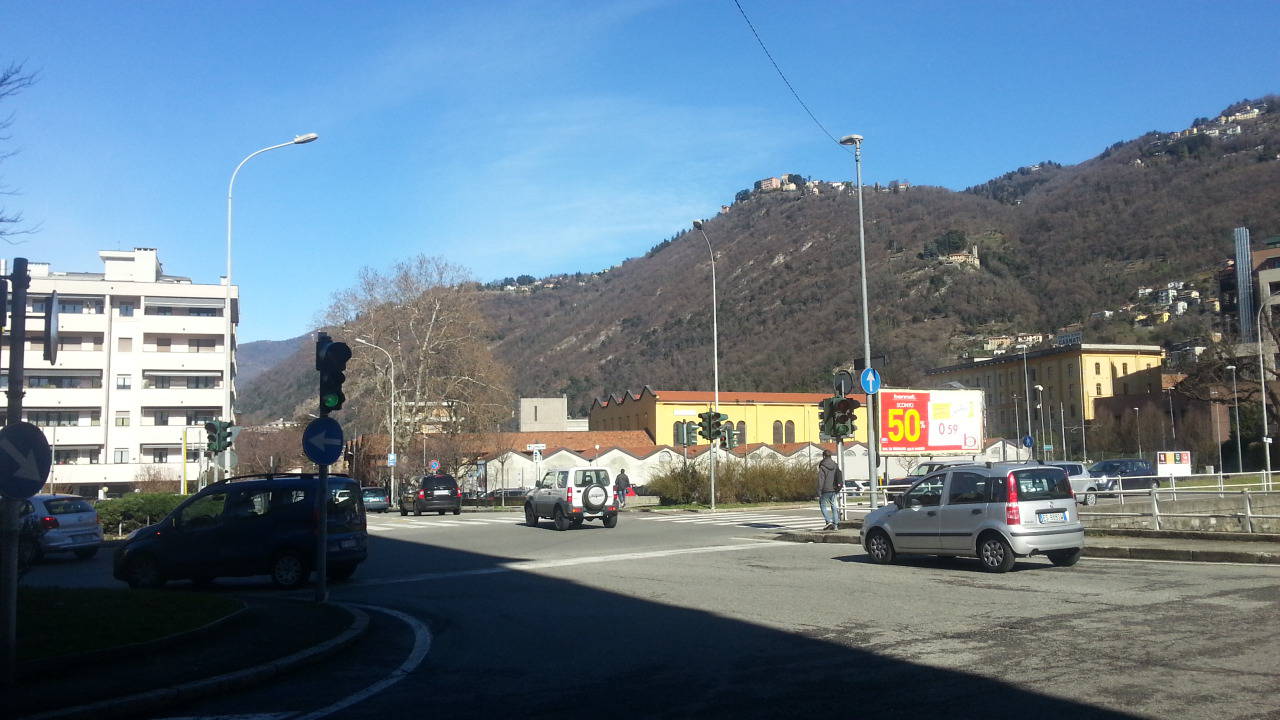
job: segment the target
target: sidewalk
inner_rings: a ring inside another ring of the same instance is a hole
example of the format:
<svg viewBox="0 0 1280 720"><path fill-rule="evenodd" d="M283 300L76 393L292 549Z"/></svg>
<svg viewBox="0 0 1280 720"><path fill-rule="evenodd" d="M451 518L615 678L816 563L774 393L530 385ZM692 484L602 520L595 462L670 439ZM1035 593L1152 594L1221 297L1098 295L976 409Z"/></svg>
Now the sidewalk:
<svg viewBox="0 0 1280 720"><path fill-rule="evenodd" d="M1140 536L1129 533L1123 535L1107 534L1087 529L1083 555L1087 557L1265 564L1280 564L1280 543L1271 536L1266 539L1252 538L1244 534L1231 538L1222 538L1223 533L1213 533L1213 537L1204 537L1210 533L1165 533L1153 532ZM809 542L858 544L861 520L841 522L837 531L790 531L768 535L772 539L805 543ZM1195 537L1171 537L1178 534L1199 536Z"/></svg>
<svg viewBox="0 0 1280 720"><path fill-rule="evenodd" d="M270 681L274 677L344 649L359 638L367 628L368 616L341 606L244 595L247 609L236 617L208 632L196 633L186 640L168 641L158 650L155 642L113 653L106 661L98 654L67 658L33 667L18 666L17 693L5 693L5 717L39 720L130 718L202 697Z"/></svg>

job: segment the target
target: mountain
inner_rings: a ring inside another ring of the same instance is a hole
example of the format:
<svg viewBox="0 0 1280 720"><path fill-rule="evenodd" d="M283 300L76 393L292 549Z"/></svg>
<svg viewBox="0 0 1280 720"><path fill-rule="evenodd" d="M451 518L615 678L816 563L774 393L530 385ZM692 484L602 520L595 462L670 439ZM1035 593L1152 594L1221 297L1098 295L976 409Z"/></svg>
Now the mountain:
<svg viewBox="0 0 1280 720"><path fill-rule="evenodd" d="M237 382L248 383L263 373L278 365L286 358L294 353L311 335L308 334L281 341L255 341L236 346L237 366Z"/></svg>
<svg viewBox="0 0 1280 720"><path fill-rule="evenodd" d="M873 355L886 354L885 381L896 386L919 381L925 369L949 362L970 336L982 333L1053 330L1128 301L1138 286L1201 275L1232 254L1231 228L1248 225L1256 237L1280 234L1280 98L1273 96L1229 107L1217 120L1201 119L1184 133L1151 133L1112 146L1096 157L1073 167L1044 161L960 192L934 187L868 187L864 202ZM573 414L584 415L594 398L647 386L662 389L706 389L712 387L710 255L700 233L687 232L657 245L648 253L597 273L551 278L514 291L485 290L482 304L491 319L495 355L513 368L520 396L568 395ZM862 355L856 197L821 182L812 190L752 192L704 225L716 253L721 388L728 390L819 391L829 388L831 371ZM286 379L270 370L245 387L245 395L260 393L268 416L284 415L306 395L289 395ZM941 263L949 254L977 247L978 262Z"/></svg>

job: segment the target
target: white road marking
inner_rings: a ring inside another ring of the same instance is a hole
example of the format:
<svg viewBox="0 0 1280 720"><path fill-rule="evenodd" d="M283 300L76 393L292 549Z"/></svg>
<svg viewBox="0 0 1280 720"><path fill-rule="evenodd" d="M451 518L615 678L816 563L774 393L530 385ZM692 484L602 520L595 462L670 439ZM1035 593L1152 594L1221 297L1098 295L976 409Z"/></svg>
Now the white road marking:
<svg viewBox="0 0 1280 720"><path fill-rule="evenodd" d="M552 560L526 561L516 561L495 566L465 570L428 573L390 578L380 578L346 582L343 587L387 585L447 579L451 578L536 570L592 564L651 559L675 556L737 551L754 548L796 547L795 543L753 540L740 544L626 553Z"/></svg>
<svg viewBox="0 0 1280 720"><path fill-rule="evenodd" d="M409 625L414 634L414 644L407 658L385 678L362 690L325 707L295 718L294 720L318 720L358 703L397 683L418 667L429 652L432 638L428 627L417 619L405 613L387 608L371 605L355 604L355 606L374 611L385 613L399 619Z"/></svg>

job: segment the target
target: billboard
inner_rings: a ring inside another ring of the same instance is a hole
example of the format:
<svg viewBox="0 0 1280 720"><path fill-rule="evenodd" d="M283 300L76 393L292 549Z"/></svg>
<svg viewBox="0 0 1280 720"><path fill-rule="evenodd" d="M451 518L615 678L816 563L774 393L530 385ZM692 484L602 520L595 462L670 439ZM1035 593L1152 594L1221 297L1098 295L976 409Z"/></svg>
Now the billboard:
<svg viewBox="0 0 1280 720"><path fill-rule="evenodd" d="M879 414L880 454L885 455L921 455L974 454L982 451L984 435L984 395L982 390L931 390L885 389L878 394Z"/></svg>

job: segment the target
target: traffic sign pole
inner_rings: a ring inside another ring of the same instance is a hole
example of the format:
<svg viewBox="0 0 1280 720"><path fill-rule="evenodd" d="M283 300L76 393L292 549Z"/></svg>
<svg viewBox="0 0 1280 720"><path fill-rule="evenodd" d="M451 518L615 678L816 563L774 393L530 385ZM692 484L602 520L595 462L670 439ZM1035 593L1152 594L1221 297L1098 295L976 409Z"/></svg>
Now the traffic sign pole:
<svg viewBox="0 0 1280 720"><path fill-rule="evenodd" d="M16 622L17 602L19 523L21 500L5 496L0 501L0 540L4 546L0 550L0 637L3 641L0 662L0 683L7 687L13 685L16 662ZM24 379L24 354L22 350L25 346L27 294L30 283L27 258L15 258L10 276L11 326L9 347L18 351L9 353L6 426L21 422Z"/></svg>

